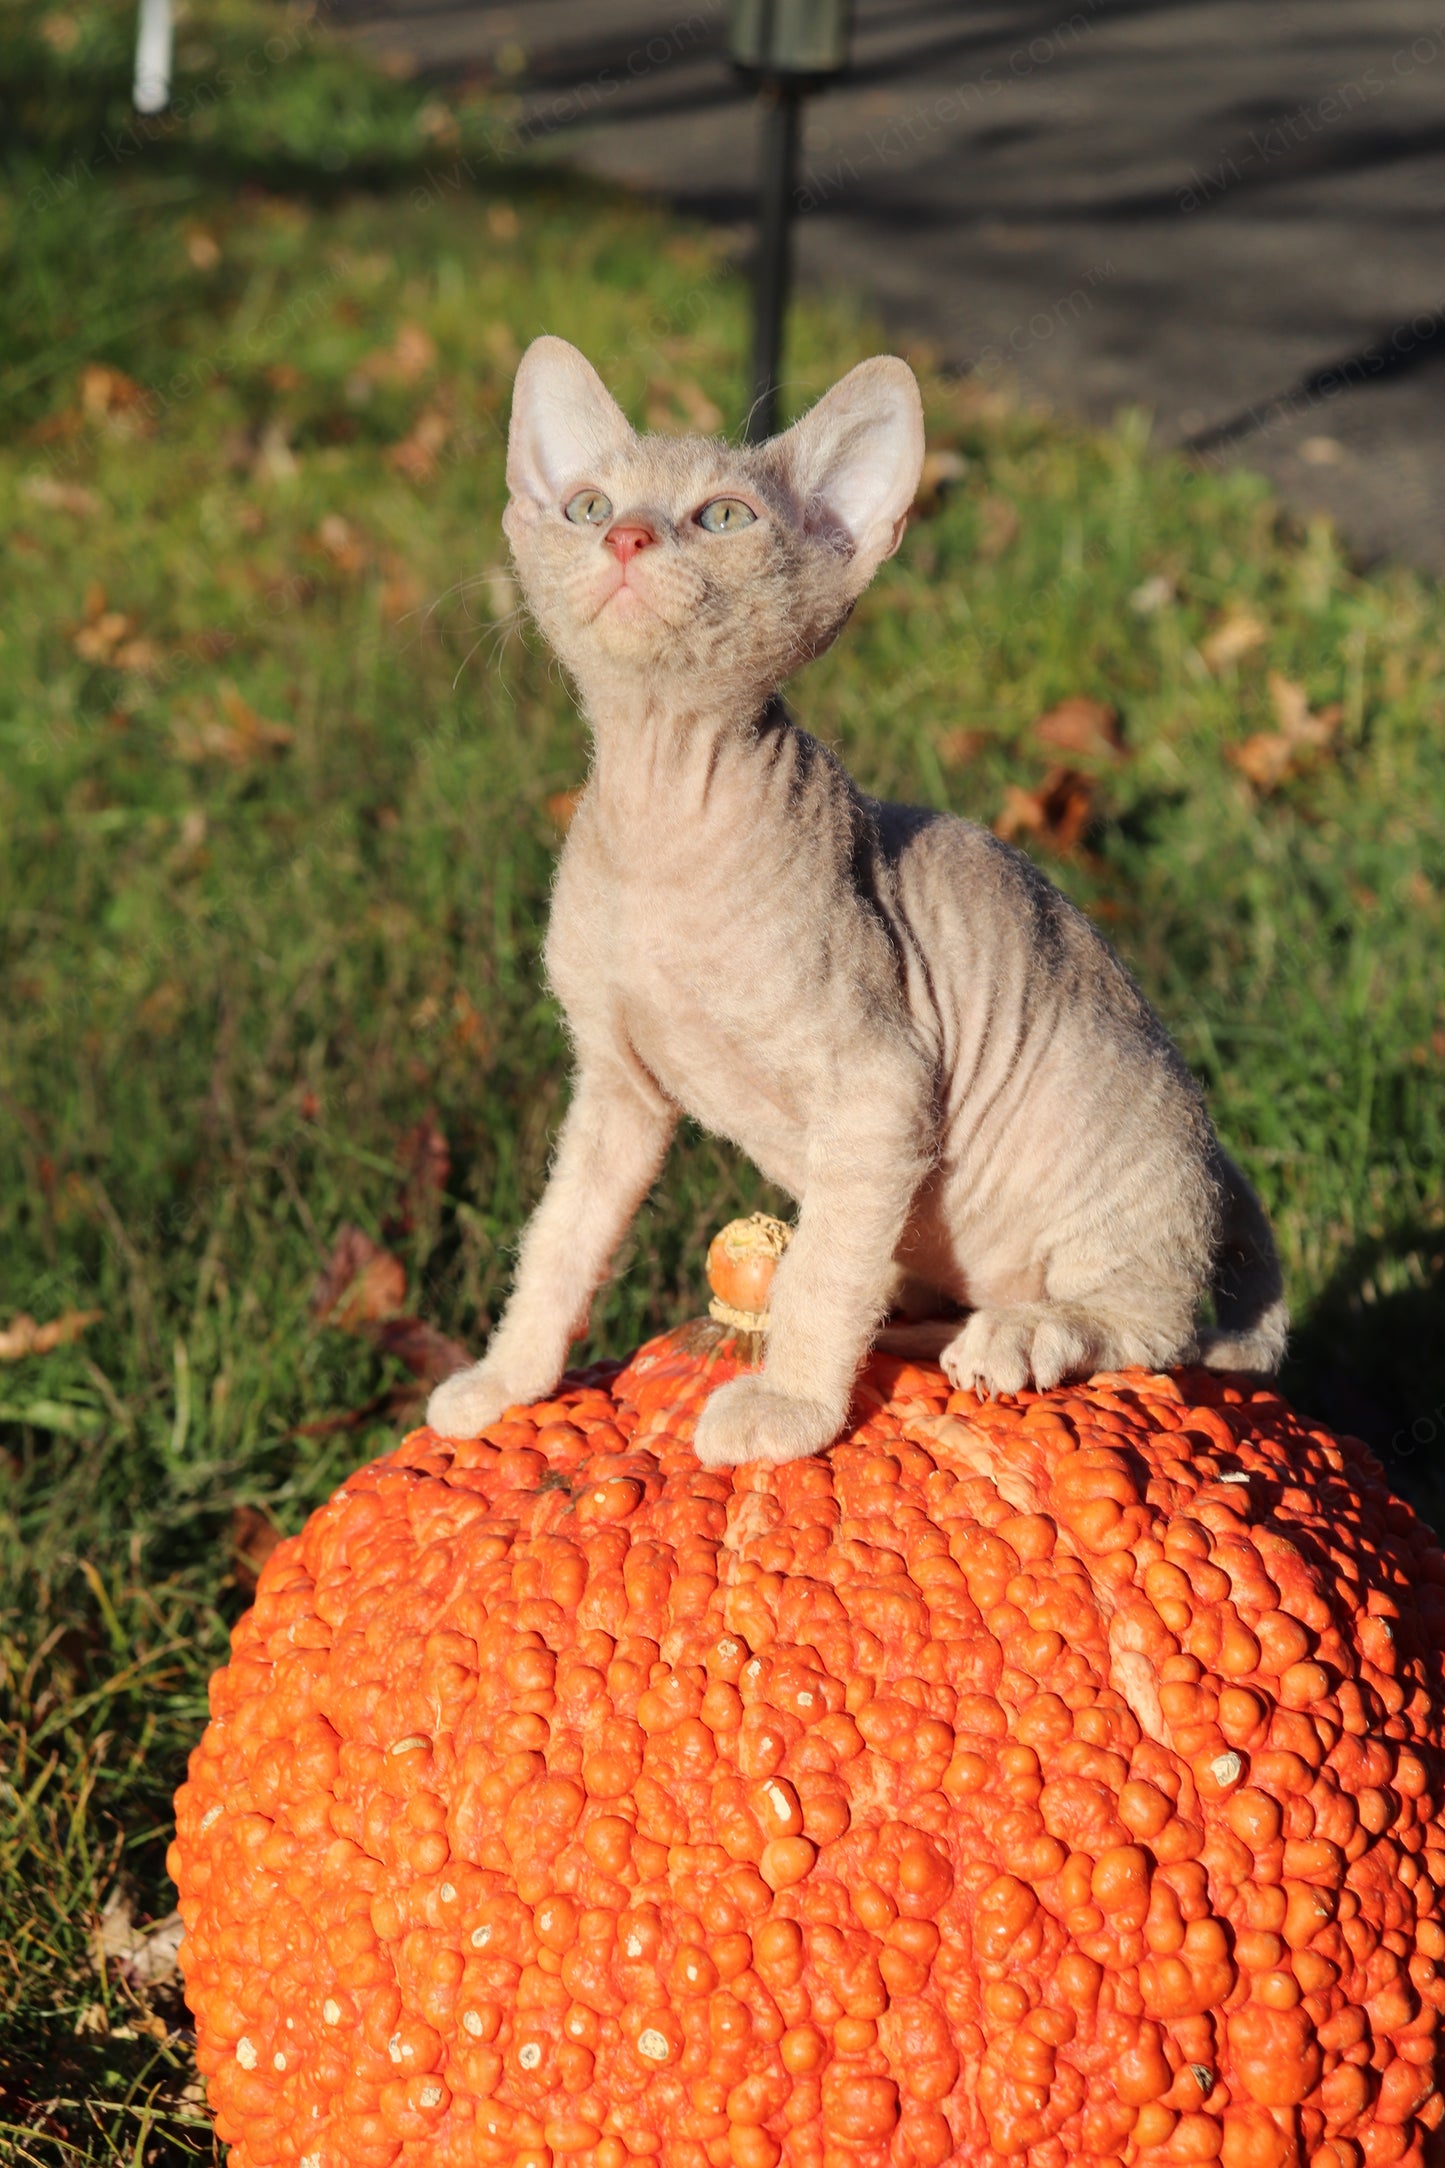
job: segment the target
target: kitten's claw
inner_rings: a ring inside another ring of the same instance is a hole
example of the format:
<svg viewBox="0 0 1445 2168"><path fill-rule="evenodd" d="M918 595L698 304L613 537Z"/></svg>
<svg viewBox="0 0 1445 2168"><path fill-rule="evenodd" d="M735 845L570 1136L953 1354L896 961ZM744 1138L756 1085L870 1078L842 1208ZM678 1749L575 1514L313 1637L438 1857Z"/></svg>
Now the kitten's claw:
<svg viewBox="0 0 1445 2168"><path fill-rule="evenodd" d="M491 1372L486 1362L480 1362L454 1374L434 1389L428 1401L426 1419L429 1426L440 1435L460 1439L474 1438L520 1396Z"/></svg>
<svg viewBox="0 0 1445 2168"><path fill-rule="evenodd" d="M704 1466L721 1467L756 1461L779 1463L814 1454L837 1436L841 1423L820 1404L783 1393L756 1376L742 1376L720 1387L707 1401L698 1420L695 1441L696 1456Z"/></svg>
<svg viewBox="0 0 1445 2168"><path fill-rule="evenodd" d="M1048 1390L1070 1377L1086 1376L1105 1365L1101 1334L1085 1315L1042 1303L975 1312L938 1358L954 1386L973 1390L984 1397L1024 1390L1031 1382L1040 1391Z"/></svg>
<svg viewBox="0 0 1445 2168"><path fill-rule="evenodd" d="M1192 1323L1184 1312L1142 1297L1123 1315L1099 1312L1085 1304L1035 1303L974 1312L938 1359L953 1384L985 1396L1019 1392L1030 1384L1044 1392L1065 1381L1136 1366L1157 1371L1191 1356L1194 1343Z"/></svg>

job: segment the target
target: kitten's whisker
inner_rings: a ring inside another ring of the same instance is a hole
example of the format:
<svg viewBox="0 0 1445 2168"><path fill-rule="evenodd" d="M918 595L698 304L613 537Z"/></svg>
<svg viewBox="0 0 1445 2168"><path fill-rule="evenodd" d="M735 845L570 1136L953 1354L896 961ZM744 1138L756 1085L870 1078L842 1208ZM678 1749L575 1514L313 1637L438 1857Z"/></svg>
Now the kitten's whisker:
<svg viewBox="0 0 1445 2168"><path fill-rule="evenodd" d="M455 690L464 672L474 655L484 643L483 639L478 639L463 658L452 680L452 689Z"/></svg>
<svg viewBox="0 0 1445 2168"><path fill-rule="evenodd" d="M462 577L443 590L427 605L426 614L428 618L446 602L454 596L462 596L470 589L485 584L491 575L484 573L480 573Z"/></svg>

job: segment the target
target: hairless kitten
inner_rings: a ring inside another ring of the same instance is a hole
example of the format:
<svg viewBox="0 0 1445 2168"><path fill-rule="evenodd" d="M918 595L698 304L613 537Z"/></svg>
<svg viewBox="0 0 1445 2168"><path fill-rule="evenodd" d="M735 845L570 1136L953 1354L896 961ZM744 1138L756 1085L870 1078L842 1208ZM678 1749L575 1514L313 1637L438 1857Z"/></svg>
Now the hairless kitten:
<svg viewBox="0 0 1445 2168"><path fill-rule="evenodd" d="M507 1407L548 1393L684 1110L737 1144L800 1205L796 1232L775 1276L764 1366L713 1393L697 1425L696 1452L709 1465L810 1455L837 1436L868 1344L889 1312L912 1318L953 1381L992 1394L1120 1367L1190 1360L1265 1374L1278 1366L1288 1325L1276 1252L1261 1204L1219 1143L1183 1061L1114 951L1025 857L969 821L868 798L825 747L792 723L775 688L830 643L904 530L924 454L921 400L910 368L890 357L858 365L789 430L757 448L637 435L578 350L545 336L525 354L514 386L505 524L529 607L582 694L596 753L557 871L545 960L576 1046L575 1086L545 1193L522 1239L515 1288L483 1359L434 1391L428 1418L441 1433L470 1437ZM1197 1322L1208 1293L1218 1324Z"/></svg>

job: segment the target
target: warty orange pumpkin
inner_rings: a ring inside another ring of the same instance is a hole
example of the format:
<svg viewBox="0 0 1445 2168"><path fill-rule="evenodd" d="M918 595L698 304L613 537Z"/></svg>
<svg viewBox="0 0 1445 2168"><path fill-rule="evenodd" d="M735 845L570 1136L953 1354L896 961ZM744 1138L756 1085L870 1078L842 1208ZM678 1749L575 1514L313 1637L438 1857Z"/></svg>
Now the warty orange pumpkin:
<svg viewBox="0 0 1445 2168"><path fill-rule="evenodd" d="M713 1256L725 1324L668 1335L463 1442L420 1431L352 1478L266 1564L178 1798L172 1864L187 1930L181 1958L216 2125L236 2168L493 2168L1061 2168L1220 2162L1222 2168L1419 2168L1440 2158L1437 2024L1445 1998L1445 1825L1441 1818L1445 1560L1362 1446L1310 1425L1278 1397L1201 1372L1120 1375L982 1406L930 1365L875 1354L860 1384L848 1436L820 1459L704 1473L687 1442L706 1392L736 1367L767 1284L749 1240Z"/></svg>

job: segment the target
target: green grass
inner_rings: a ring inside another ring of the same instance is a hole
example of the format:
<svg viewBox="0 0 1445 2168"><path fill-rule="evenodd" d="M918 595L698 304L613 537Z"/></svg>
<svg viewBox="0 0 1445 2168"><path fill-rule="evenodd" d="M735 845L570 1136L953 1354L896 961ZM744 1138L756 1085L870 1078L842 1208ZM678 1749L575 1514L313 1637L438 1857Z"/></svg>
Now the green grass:
<svg viewBox="0 0 1445 2168"><path fill-rule="evenodd" d="M385 1236L406 1262L413 1308L477 1344L495 1313L565 1095L565 1044L538 965L557 832L548 802L583 776L585 737L555 667L516 620L498 527L509 374L527 339L546 328L584 345L635 415L741 414L747 320L744 290L714 239L510 157L498 110L479 101L458 116L332 52L299 18L198 10L183 89L231 68L233 88L116 159L130 11L105 4L17 17L0 210L3 628L0 650L0 1316L101 1310L80 1341L0 1368L0 2156L48 2163L204 2159L178 2003L152 1997L170 2040L135 2030L146 2006L90 1962L89 1924L119 1877L145 1918L173 1902L162 1869L170 1800L245 1589L231 1534L238 1505L293 1530L352 1463L386 1446L395 1424L297 1434L399 1382L396 1360L310 1316L315 1275L343 1221ZM1301 1324L1289 1387L1308 1407L1391 1446L1395 1478L1440 1511L1442 1169L1445 619L1438 591L1405 572L1358 577L1327 528L1290 529L1257 480L1154 459L1137 416L1096 437L1031 419L998 391L927 377L931 435L968 461L938 515L916 526L835 651L795 686L795 707L872 788L994 819L1010 785L1036 788L1050 763L1029 726L1058 699L1090 693L1122 711L1128 757L1095 763L1091 825L1048 869L1105 924L1167 1016L1276 1217ZM594 1350L616 1350L698 1308L706 1234L764 1191L726 1150L695 1134L680 1143L596 1319ZM1225 753L1272 723L1269 671L1344 709L1329 749L1261 797ZM800 308L790 358L797 404L880 339L844 305ZM410 1135L429 1116L451 1146L445 1190L405 1184ZM1214 675L1199 656L1211 628L1244 611L1265 629L1255 649ZM252 82L235 59L277 35L295 44ZM97 2002L110 2031L75 2028Z"/></svg>

